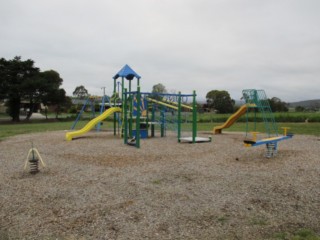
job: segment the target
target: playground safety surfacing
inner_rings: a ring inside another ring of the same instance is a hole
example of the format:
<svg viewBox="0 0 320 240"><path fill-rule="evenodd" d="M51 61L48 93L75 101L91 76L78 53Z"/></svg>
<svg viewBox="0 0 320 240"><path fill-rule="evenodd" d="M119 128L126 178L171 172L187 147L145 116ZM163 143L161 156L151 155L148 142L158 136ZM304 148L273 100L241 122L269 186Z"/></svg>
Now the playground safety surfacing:
<svg viewBox="0 0 320 240"><path fill-rule="evenodd" d="M0 202L0 232L14 239L273 239L281 233L292 234L301 228L308 229L316 233L320 232L318 219L320 215L319 203L320 175L319 142L317 137L297 135L289 141L282 141L276 158L264 158L265 150L258 147L252 148L243 147L243 134L226 133L213 137L212 142L197 144L178 144L175 134L143 140L140 149L129 147L119 138L115 138L111 131L93 132L70 143L64 140L65 131L14 136L0 142L1 155L0 182L1 195ZM27 151L30 147L30 140L36 146L46 164L46 168L35 175L23 172L23 167Z"/></svg>

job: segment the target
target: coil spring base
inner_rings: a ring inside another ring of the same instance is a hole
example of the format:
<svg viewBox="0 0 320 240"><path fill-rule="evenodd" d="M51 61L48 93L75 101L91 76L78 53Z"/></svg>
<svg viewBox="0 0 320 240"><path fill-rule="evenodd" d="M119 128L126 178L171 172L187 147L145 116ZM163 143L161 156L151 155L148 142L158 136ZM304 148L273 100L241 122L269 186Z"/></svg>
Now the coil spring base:
<svg viewBox="0 0 320 240"><path fill-rule="evenodd" d="M266 144L266 152L265 156L268 158L275 157L277 153L276 143L270 143Z"/></svg>
<svg viewBox="0 0 320 240"><path fill-rule="evenodd" d="M39 160L37 159L30 159L29 161L30 171L28 171L32 174L35 174L39 172Z"/></svg>

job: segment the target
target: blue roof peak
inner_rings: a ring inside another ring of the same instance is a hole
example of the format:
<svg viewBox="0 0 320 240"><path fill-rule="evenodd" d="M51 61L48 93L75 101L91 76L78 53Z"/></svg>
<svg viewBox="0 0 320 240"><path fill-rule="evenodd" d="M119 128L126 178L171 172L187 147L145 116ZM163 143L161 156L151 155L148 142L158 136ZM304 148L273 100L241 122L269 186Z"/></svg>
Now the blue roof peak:
<svg viewBox="0 0 320 240"><path fill-rule="evenodd" d="M135 77L138 79L139 79L142 77L136 73L130 66L126 64L126 65L112 78L116 80L117 78L122 77L126 78L128 80L133 80L134 76Z"/></svg>

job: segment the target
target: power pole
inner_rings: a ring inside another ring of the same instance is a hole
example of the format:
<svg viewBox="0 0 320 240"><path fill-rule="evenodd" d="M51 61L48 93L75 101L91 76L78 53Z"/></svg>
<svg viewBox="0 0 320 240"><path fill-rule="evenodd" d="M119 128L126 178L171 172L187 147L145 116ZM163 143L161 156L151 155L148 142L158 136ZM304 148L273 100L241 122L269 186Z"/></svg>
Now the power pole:
<svg viewBox="0 0 320 240"><path fill-rule="evenodd" d="M103 97L105 97L105 91L106 87L101 87L102 90L103 88Z"/></svg>

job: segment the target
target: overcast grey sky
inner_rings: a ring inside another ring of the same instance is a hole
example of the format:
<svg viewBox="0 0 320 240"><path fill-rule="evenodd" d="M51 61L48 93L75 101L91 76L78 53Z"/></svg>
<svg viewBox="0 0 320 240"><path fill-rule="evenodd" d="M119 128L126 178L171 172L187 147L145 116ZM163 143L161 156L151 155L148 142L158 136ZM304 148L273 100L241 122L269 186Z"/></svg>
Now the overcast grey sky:
<svg viewBox="0 0 320 240"><path fill-rule="evenodd" d="M240 100L242 89L252 88L264 89L270 98L275 96L286 102L313 99L320 99L320 0L129 0L1 0L0 5L0 56L10 60L15 56L22 56L23 60L32 59L42 71L52 69L58 71L64 80L63 87L70 96L77 85L84 85L91 94L102 95L101 87L106 87L106 92L111 94L113 86L112 77L127 63L141 76L141 86L143 91L151 91L153 84L162 83L170 91L180 91L187 94L196 89L199 99L203 100L207 92L215 89L228 91L233 99Z"/></svg>

